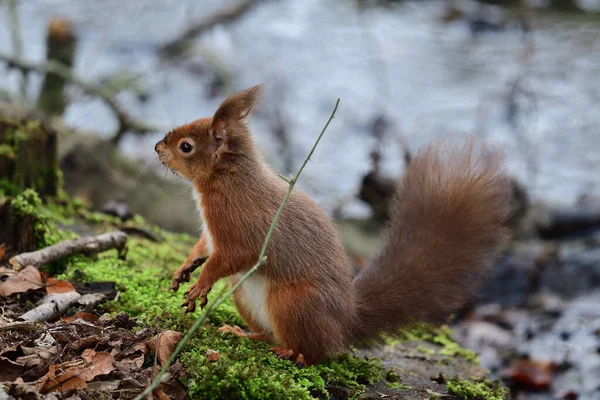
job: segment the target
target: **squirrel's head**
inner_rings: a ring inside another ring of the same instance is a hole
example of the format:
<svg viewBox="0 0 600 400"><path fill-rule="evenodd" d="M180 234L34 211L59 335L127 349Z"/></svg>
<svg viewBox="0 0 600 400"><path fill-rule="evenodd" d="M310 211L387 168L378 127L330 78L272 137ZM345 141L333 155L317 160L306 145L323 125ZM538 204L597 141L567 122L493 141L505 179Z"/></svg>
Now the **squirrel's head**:
<svg viewBox="0 0 600 400"><path fill-rule="evenodd" d="M237 167L236 160L254 158L256 151L246 123L246 119L255 105L260 101L262 85L257 85L233 95L222 102L212 118L203 118L174 129L155 145L155 149L162 163L182 177L193 182L197 182L207 178L218 171L230 170Z"/></svg>

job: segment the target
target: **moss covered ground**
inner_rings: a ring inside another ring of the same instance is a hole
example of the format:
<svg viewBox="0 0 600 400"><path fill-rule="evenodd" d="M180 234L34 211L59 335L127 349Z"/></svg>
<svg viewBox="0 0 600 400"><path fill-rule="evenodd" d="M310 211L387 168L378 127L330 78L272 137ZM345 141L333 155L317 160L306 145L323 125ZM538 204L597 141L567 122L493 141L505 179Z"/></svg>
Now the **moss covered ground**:
<svg viewBox="0 0 600 400"><path fill-rule="evenodd" d="M186 370L186 385L192 398L213 399L300 399L329 398L328 386L350 388L354 396L358 396L366 386L375 382L384 382L388 387L401 389L407 388L394 373L383 369L379 359L345 354L326 361L319 365L299 369L289 361L278 359L268 351L270 345L216 332L219 326L226 323L244 326L230 298L214 312L184 349L179 358ZM45 267L49 274L74 281L115 281L119 294L117 299L103 305L105 310L112 313L125 312L137 319L139 328L149 326L186 332L195 320L199 311L194 314L184 314L181 306L183 293L190 284L182 285L178 294L167 291L172 272L181 265L195 241L194 237L164 231L147 223L138 215L129 224L152 232L162 239L157 242L143 236L129 235L126 257L121 257L114 249L92 257L76 255ZM64 193L44 204L33 190L26 190L14 197L11 204L15 216L27 214L36 216L35 233L42 248L65 239L76 237L83 227L90 233L117 229L122 223L115 218L90 211L82 201L69 199ZM461 348L443 331L436 333L423 330L411 332L404 340L420 340L441 345L440 353L452 358L457 356L476 361L474 353ZM474 383L470 386L462 381L449 381L448 389L461 398L475 398L472 393L481 394L480 383ZM220 293L226 282L219 282L208 297L211 302ZM209 361L206 355L208 350L219 351L220 355L217 361ZM7 194L0 191L0 199ZM502 397L480 397L498 399Z"/></svg>
<svg viewBox="0 0 600 400"><path fill-rule="evenodd" d="M448 392L463 399L471 399L475 400L479 399L494 400L501 400L510 398L510 394L508 390L497 382L492 382L488 380L466 380L455 377L447 382Z"/></svg>

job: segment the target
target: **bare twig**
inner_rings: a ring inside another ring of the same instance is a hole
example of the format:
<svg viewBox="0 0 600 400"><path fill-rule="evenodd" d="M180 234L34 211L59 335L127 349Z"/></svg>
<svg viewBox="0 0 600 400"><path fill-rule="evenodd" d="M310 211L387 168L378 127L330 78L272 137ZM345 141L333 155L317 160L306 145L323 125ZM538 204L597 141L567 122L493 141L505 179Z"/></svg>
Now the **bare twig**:
<svg viewBox="0 0 600 400"><path fill-rule="evenodd" d="M212 312L215 309L220 305L246 280L260 267L266 262L266 253L269 242L278 220L284 208L287 203L295 185L303 170L310 159L325 132L336 113L340 100L337 99L335 106L328 120L303 163L295 176L286 181L289 185L287 193L273 219L260 252L257 263L249 270L243 276L231 289L221 296L215 301L210 303L209 307L200 315L194 324L179 343L166 364L162 368L152 383L139 395L134 400L141 400L152 392L160 383L165 373L191 337Z"/></svg>
<svg viewBox="0 0 600 400"><path fill-rule="evenodd" d="M114 231L95 236L78 238L78 239L67 240L34 252L23 253L11 258L9 261L14 270L19 270L30 265L38 268L47 263L78 253L89 254L93 254L105 251L109 249L115 248L120 251L124 249L128 235L121 231Z"/></svg>
<svg viewBox="0 0 600 400"><path fill-rule="evenodd" d="M217 25L230 23L238 19L254 5L255 1L253 0L242 0L241 2L206 18L196 23L189 27L178 36L161 46L161 51L165 56L174 55L179 53L188 46L189 42L199 35Z"/></svg>
<svg viewBox="0 0 600 400"><path fill-rule="evenodd" d="M74 291L63 293L59 293L47 295L43 300L41 304L19 317L18 320L32 323L35 322L43 322L56 319L66 312L70 306L76 302L81 296L80 294Z"/></svg>
<svg viewBox="0 0 600 400"><path fill-rule="evenodd" d="M89 82L77 76L70 71L69 68L54 60L49 60L44 63L39 63L31 62L20 59L4 54L0 54L0 61L6 62L8 66L25 72L32 71L43 73L53 73L60 76L78 87L87 94L99 97L113 112L117 118L119 126L116 133L110 141L117 145L126 132L131 132L141 134L152 132L156 132L161 129L137 120L128 115L120 106L115 99L111 89Z"/></svg>
<svg viewBox="0 0 600 400"><path fill-rule="evenodd" d="M41 328L37 325L29 322L13 322L0 326L0 331L10 331L12 330L17 331L21 331L34 332L39 330Z"/></svg>

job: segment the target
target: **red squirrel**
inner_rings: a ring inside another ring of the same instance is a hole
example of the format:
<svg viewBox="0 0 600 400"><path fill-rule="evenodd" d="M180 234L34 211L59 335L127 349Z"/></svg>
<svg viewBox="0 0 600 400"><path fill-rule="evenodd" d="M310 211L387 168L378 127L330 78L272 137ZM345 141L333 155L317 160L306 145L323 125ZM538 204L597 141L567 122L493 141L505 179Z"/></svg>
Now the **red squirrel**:
<svg viewBox="0 0 600 400"><path fill-rule="evenodd" d="M466 141L461 147L442 142L427 147L415 156L399 182L382 250L352 279L350 261L333 224L325 212L304 193L294 190L278 221L266 252L266 262L234 292L234 302L251 332L226 325L219 330L252 339L269 341L275 345L272 349L278 356L291 359L299 365L317 363L327 356L341 352L349 346L363 344L415 321L438 322L446 315L464 304L473 293L506 236L505 223L509 215L509 181L498 153L472 141ZM174 274L170 289L177 290L181 282L189 281L191 272L206 261L197 280L186 293L186 311L194 311L196 299L200 298L202 308L207 302L207 295L217 280L229 276L233 284L256 263L271 222L289 187L263 162L247 124L247 118L261 96L261 86L254 86L225 99L211 118L203 118L174 129L155 145L155 149L164 165L193 184L204 230L185 263Z"/></svg>

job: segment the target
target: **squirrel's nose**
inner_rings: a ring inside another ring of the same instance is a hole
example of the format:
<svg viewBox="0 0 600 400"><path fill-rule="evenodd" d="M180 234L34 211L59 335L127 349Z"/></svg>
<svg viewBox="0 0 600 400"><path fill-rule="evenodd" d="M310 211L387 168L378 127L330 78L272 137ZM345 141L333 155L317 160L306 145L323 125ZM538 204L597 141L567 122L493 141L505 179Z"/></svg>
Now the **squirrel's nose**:
<svg viewBox="0 0 600 400"><path fill-rule="evenodd" d="M159 153L159 146L162 145L162 141L158 141L160 142L157 142L154 148L155 150L155 152Z"/></svg>

